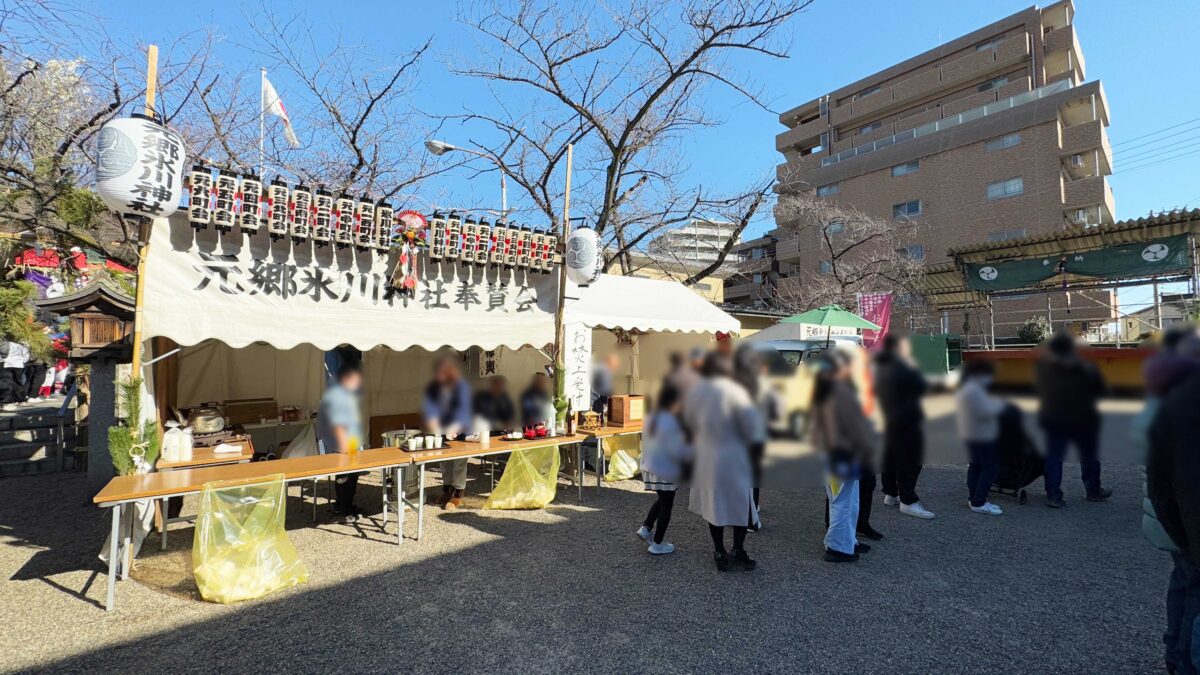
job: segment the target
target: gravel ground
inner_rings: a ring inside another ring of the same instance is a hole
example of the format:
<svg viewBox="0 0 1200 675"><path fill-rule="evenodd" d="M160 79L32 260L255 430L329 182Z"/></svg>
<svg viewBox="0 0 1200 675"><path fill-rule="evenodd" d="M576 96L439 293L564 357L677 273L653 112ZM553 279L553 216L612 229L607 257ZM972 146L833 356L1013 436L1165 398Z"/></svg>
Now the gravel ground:
<svg viewBox="0 0 1200 675"><path fill-rule="evenodd" d="M424 539L394 546L395 521L383 533L375 521L355 527L311 522L293 487L287 527L312 576L308 584L238 606L220 606L194 601L187 573L192 528L178 525L168 553L148 545L131 580L119 584L117 612L103 613L104 569L96 559L109 520L83 496L83 477L72 473L0 482L0 574L8 580L0 597L0 666L6 671L281 671L532 672L593 671L658 672L1158 672L1167 559L1143 542L1140 532L1140 471L1116 460L1105 465L1106 483L1117 492L1111 504L1084 504L1076 465L1066 468L1068 509L1052 512L1033 497L1026 507L1000 497L1007 514L999 518L974 515L965 508L964 467L938 463L921 475L921 494L938 519L920 522L877 504L873 523L887 535L858 565L830 565L820 560L823 500L814 459L796 444L777 444L770 449L770 477L764 496L764 531L749 538L749 549L761 564L756 572L721 574L712 569L706 525L686 510L686 494L680 494L669 537L679 548L675 555L651 558L633 533L651 500L633 481L586 491L582 506L565 484L553 506L537 512L428 511ZM360 487L360 505L378 503L378 485ZM956 455L957 447L931 447L931 461ZM931 413L931 439L946 422L940 408ZM473 465L472 490L486 489L487 480Z"/></svg>

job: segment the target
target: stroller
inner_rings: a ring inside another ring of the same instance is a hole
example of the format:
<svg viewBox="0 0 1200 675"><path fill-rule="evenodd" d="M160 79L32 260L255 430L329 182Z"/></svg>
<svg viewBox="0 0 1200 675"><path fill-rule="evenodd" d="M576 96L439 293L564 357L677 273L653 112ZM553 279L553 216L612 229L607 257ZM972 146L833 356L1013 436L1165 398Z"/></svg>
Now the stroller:
<svg viewBox="0 0 1200 675"><path fill-rule="evenodd" d="M998 449L999 463L997 477L990 491L998 494L1017 497L1019 504L1025 504L1028 497L1026 487L1044 474L1044 459L1036 445L1026 432L1022 418L1022 413L1015 405L1009 404L999 417L999 426Z"/></svg>

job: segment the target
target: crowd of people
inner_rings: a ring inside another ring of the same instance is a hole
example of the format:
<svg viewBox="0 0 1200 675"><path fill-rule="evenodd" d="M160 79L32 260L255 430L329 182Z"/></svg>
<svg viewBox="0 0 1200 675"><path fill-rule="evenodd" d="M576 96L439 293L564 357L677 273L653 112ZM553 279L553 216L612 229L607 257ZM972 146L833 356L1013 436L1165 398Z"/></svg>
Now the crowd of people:
<svg viewBox="0 0 1200 675"><path fill-rule="evenodd" d="M509 393L507 379L498 375L485 379L477 391L473 391L455 359L443 356L434 361L431 379L422 393L421 426L424 431L448 440L462 439L470 434L553 423L555 413L549 379L543 371L534 373L515 406ZM322 396L317 416L316 433L319 453L345 453L359 446L364 439L359 397L363 381L359 363L349 362L339 367ZM441 463L442 487L430 500L445 509L458 509L461 505L467 481L468 459L453 459ZM363 513L354 503L358 474L340 475L335 482L335 514L349 523L356 522Z"/></svg>
<svg viewBox="0 0 1200 675"><path fill-rule="evenodd" d="M679 486L689 486L688 509L708 523L717 570L752 570L758 565L746 550L747 534L760 528L762 464L770 420L777 412L771 388L764 383L768 370L764 353L745 343L735 349L727 338L713 350L671 355L671 364L643 430L642 481L655 498L637 533L654 556L672 553L676 548L666 539ZM916 487L924 460L924 416L921 401L928 389L904 336L886 335L875 357L873 386L881 408L882 433L877 432L852 375L853 360L844 349L828 348L814 361L815 379L809 412L812 446L823 454L826 505L825 561L856 562L882 534L869 523L880 465L882 503L920 520L937 517L920 502ZM1200 333L1192 326L1166 332L1159 352L1145 363L1146 405L1134 424L1134 441L1146 450L1146 485L1142 526L1148 540L1172 557L1167 597L1166 660L1169 672L1196 673L1200 663L1200 490L1200 459L1195 439L1200 437ZM1102 485L1099 446L1101 423L1099 400L1107 390L1099 369L1082 354L1074 338L1062 332L1049 340L1036 367L1037 419L1045 440L1044 477L1046 507L1063 509L1062 466L1070 446L1078 453L1086 502L1103 502L1113 493ZM554 413L548 377L537 372L514 405L504 377L490 377L474 393L453 359L439 358L422 398L423 428L449 438L466 435L481 417L494 430L552 421ZM956 427L969 461L965 489L969 511L986 516L1002 516L1002 509L988 500L1005 454L1005 427L1024 433L1018 409L991 392L994 369L989 360L970 360L964 367L956 398ZM316 428L321 452L347 452L363 439L357 394L363 382L358 365L342 366L322 400ZM449 510L460 506L466 482L466 460L449 460L442 467L444 486L436 501ZM594 370L592 407L602 409L618 365L612 356ZM338 477L336 512L351 521L359 517L354 502L357 475ZM5 361L0 392L9 391L28 366Z"/></svg>
<svg viewBox="0 0 1200 675"><path fill-rule="evenodd" d="M759 515L762 458L772 409L763 352L746 343L734 350L727 340L711 353L672 354L672 368L660 388L659 405L645 428L643 456L644 488L657 494L639 533L654 555L675 550L664 538L676 490L683 479L690 478L689 508L709 523L717 568L756 566L745 550L745 534L761 527ZM855 383L851 350L831 346L810 363L816 373L809 413L811 445L823 455L827 504L824 558L831 562L854 562L884 535L870 524L878 484L884 505L915 518L932 521L937 515L922 504L917 487L924 460L924 414L921 400L930 388L913 360L909 341L902 335L888 334L881 342L873 363L873 389L879 403L883 428L877 431ZM1078 451L1087 501L1106 501L1112 493L1101 485L1098 446L1100 419L1098 402L1106 387L1098 369L1081 354L1072 335L1060 334L1050 340L1037 367L1038 420L1045 437L1045 504L1052 508L1063 508L1062 464L1071 445ZM1002 453L1002 426L1020 426L1020 411L991 392L993 368L989 360L967 362L956 397L956 424L968 461L966 500L969 510L980 515L1001 516L1004 510L988 500L998 477ZM732 550L725 548L724 528L732 529Z"/></svg>
<svg viewBox="0 0 1200 675"><path fill-rule="evenodd" d="M7 411L16 410L19 403L38 403L64 390L64 386L70 371L67 361L62 359L49 363L33 355L27 345L20 342L8 341L0 341L0 360L3 366L0 370L0 409Z"/></svg>

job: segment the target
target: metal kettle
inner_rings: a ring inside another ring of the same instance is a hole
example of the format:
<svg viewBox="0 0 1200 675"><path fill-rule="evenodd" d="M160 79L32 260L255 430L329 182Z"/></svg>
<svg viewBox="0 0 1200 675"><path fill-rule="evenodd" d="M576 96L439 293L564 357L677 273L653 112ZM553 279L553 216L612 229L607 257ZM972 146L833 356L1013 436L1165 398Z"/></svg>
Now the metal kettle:
<svg viewBox="0 0 1200 675"><path fill-rule="evenodd" d="M203 434L220 432L225 428L226 422L223 410L214 403L206 403L192 409L189 414L188 423L195 433Z"/></svg>

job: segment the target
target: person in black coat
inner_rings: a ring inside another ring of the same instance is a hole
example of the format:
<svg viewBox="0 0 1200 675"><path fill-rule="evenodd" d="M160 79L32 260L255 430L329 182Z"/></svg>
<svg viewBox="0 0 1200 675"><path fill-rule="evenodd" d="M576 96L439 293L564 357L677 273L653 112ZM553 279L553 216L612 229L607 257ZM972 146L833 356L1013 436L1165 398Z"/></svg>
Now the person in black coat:
<svg viewBox="0 0 1200 675"><path fill-rule="evenodd" d="M1200 435L1200 373L1191 376L1164 398L1149 430L1149 449L1146 464L1148 494L1159 522L1179 551L1172 556L1175 564L1170 580L1167 611L1176 615L1177 625L1168 625L1167 635L1168 667L1172 672L1187 673L1200 672L1200 451L1196 442ZM1182 607L1170 605L1172 596L1181 601ZM1170 664L1171 655L1179 660Z"/></svg>
<svg viewBox="0 0 1200 675"><path fill-rule="evenodd" d="M875 391L881 407L885 423L882 486L885 504L889 506L899 505L902 513L924 519L931 519L935 515L922 506L915 488L923 465L924 453L923 413L921 399L929 389L924 376L911 362L911 347L907 338L890 332L884 337L881 351L875 361ZM867 492L865 483L861 489Z"/></svg>
<svg viewBox="0 0 1200 675"><path fill-rule="evenodd" d="M1062 465L1069 445L1074 443L1080 458L1082 480L1085 486L1087 501L1104 501L1113 493L1101 486L1101 467L1098 454L1101 419L1098 403L1107 388L1098 368L1080 355L1073 336L1061 331L1049 341L1045 355L1039 360L1036 370L1036 386L1039 402L1039 423L1046 435L1046 452L1044 477L1047 505L1053 508L1065 506L1062 490Z"/></svg>
<svg viewBox="0 0 1200 675"><path fill-rule="evenodd" d="M473 402L474 413L487 419L491 429L496 430L510 430L514 428L515 412L513 401L507 390L507 380L502 376L495 376L488 380L487 388L481 390L475 394Z"/></svg>

